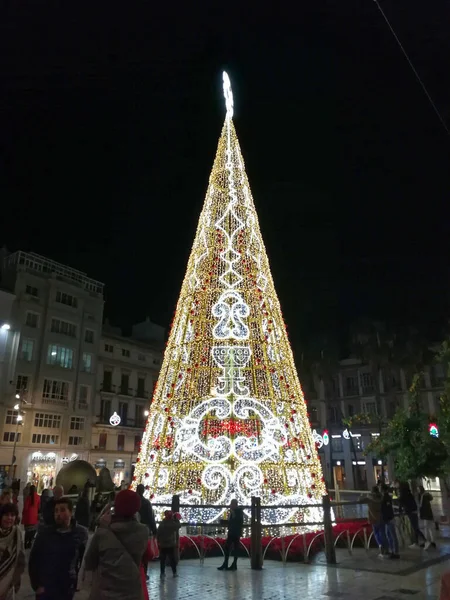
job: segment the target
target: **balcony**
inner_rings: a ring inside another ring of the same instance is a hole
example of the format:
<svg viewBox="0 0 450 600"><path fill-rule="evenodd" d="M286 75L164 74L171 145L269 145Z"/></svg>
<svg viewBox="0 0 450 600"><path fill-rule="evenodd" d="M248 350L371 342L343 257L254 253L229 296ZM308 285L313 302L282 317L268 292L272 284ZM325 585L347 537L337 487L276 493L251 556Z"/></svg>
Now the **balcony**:
<svg viewBox="0 0 450 600"><path fill-rule="evenodd" d="M139 398L148 400L149 396L149 392L144 390L137 389L135 395L136 398Z"/></svg>
<svg viewBox="0 0 450 600"><path fill-rule="evenodd" d="M115 385L103 382L103 383L100 388L100 392L102 393L109 394L115 394L116 392L116 387Z"/></svg>
<svg viewBox="0 0 450 600"><path fill-rule="evenodd" d="M359 391L358 387L344 387L343 394L344 392L344 397L352 397L359 396Z"/></svg>
<svg viewBox="0 0 450 600"><path fill-rule="evenodd" d="M42 403L45 404L54 405L52 406L68 407L68 399L49 398L43 397L42 399Z"/></svg>
<svg viewBox="0 0 450 600"><path fill-rule="evenodd" d="M144 429L145 425L145 419L132 419L127 417L127 418L121 420L121 422L118 427L122 427L140 429ZM110 420L110 415L97 415L97 425L110 425L109 418Z"/></svg>
<svg viewBox="0 0 450 600"><path fill-rule="evenodd" d="M363 386L362 389L362 395L372 395L375 393L375 389L374 385L370 385L366 386Z"/></svg>
<svg viewBox="0 0 450 600"><path fill-rule="evenodd" d="M118 394L124 396L133 396L133 389L123 385L121 385L118 389Z"/></svg>

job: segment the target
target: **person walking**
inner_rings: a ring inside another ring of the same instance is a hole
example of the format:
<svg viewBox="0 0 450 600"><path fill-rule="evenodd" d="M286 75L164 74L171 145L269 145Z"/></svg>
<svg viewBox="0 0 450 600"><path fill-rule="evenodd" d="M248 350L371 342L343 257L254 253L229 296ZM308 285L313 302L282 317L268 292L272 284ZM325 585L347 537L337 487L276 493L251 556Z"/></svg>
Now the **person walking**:
<svg viewBox="0 0 450 600"><path fill-rule="evenodd" d="M25 529L25 549L30 548L34 539L39 521L39 516L40 498L36 491L36 487L32 485L29 489L29 493L25 500L22 516L22 523Z"/></svg>
<svg viewBox="0 0 450 600"><path fill-rule="evenodd" d="M144 497L145 488L143 484L138 484L136 491L140 497L141 501L141 507L139 512L140 518L140 522L145 525L146 525L148 529L149 537L156 535L157 528L155 519L152 507L150 501ZM148 561L143 560L143 566L145 573L147 581L148 579L147 571L148 567Z"/></svg>
<svg viewBox="0 0 450 600"><path fill-rule="evenodd" d="M399 506L405 513L409 520L412 531L412 544L408 547L413 548L419 548L419 539L423 540L422 547L426 539L419 527L418 506L407 482L401 482L399 488Z"/></svg>
<svg viewBox="0 0 450 600"><path fill-rule="evenodd" d="M181 527L180 522L174 518L172 511L166 510L164 514L164 518L158 527L156 535L158 543L160 556L160 574L161 578L164 578L165 574L166 561L168 560L172 570L173 576L177 577L176 549L178 546L178 533Z"/></svg>
<svg viewBox="0 0 450 600"><path fill-rule="evenodd" d="M58 485L53 488L53 496L48 498L45 503L42 513L43 520L45 525L50 526L55 525L55 506L57 501L63 497L64 491L63 487L60 485Z"/></svg>
<svg viewBox="0 0 450 600"><path fill-rule="evenodd" d="M390 553L389 556L392 559L400 559L399 550L399 544L395 524L395 517L393 500L389 492L389 486L385 484L382 487L381 515L385 527L385 531Z"/></svg>
<svg viewBox="0 0 450 600"><path fill-rule="evenodd" d="M383 497L379 490L378 486L373 486L371 493L367 496L363 496L360 500L368 505L368 522L372 525L373 533L379 549L379 557L383 558L388 556L388 546L385 533L385 524L382 517L382 499Z"/></svg>
<svg viewBox="0 0 450 600"><path fill-rule="evenodd" d="M20 527L16 523L18 515L18 510L15 504L12 503L8 504L3 504L0 508L0 600L10 600L19 592L21 581L21 577L25 568L25 555L22 535Z"/></svg>
<svg viewBox="0 0 450 600"><path fill-rule="evenodd" d="M140 565L147 548L148 540L148 528L137 521L136 516L140 508L140 496L132 490L123 490L116 495L114 510L110 524L98 527L86 551L84 561L84 567L86 571L96 571L90 596L90 600L143 600L143 591Z"/></svg>
<svg viewBox="0 0 450 600"><path fill-rule="evenodd" d="M84 488L78 499L75 510L75 519L78 524L83 526L89 529L90 521L90 505L88 497L88 490Z"/></svg>
<svg viewBox="0 0 450 600"><path fill-rule="evenodd" d="M243 513L242 509L238 507L238 503L236 499L232 499L230 505L230 514L228 520L222 520L221 524L228 526L228 533L224 548L224 562L217 570L228 570L232 571L237 570L237 562L239 545L243 527ZM229 567L228 565L231 548L233 547L234 555L233 564Z"/></svg>
<svg viewBox="0 0 450 600"><path fill-rule="evenodd" d="M72 600L76 591L77 581L77 567L80 549L87 544L88 532L86 528L77 524L73 518L73 505L71 499L66 497L61 497L55 501L54 509L55 524L40 529L30 554L28 567L31 585L36 594L36 600Z"/></svg>
<svg viewBox="0 0 450 600"><path fill-rule="evenodd" d="M434 517L431 505L433 498L430 492L426 491L422 485L420 485L418 497L419 501L419 514L425 538L425 547L426 551L431 545L436 549L436 544L434 538L433 530L435 527Z"/></svg>

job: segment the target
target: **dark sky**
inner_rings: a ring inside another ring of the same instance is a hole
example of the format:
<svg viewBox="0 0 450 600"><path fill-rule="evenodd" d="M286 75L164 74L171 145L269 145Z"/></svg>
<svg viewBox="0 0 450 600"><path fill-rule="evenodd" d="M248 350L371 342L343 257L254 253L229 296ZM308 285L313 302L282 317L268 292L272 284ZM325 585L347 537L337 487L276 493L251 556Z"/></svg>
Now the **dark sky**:
<svg viewBox="0 0 450 600"><path fill-rule="evenodd" d="M372 0L318 0L293 4L281 13L282 3L94 2L85 3L9 2L0 17L1 71L1 208L0 243L11 249L31 250L85 271L106 283L106 316L123 326L147 316L167 326L177 299L224 116L220 72L226 67L232 80L235 99L235 121L282 307L295 345L322 330L342 333L354 319L363 315L399 322L428 322L437 328L449 314L449 238L450 140L430 106ZM445 119L450 125L450 6L447 0L433 0L432 5L416 0L382 0L382 5Z"/></svg>

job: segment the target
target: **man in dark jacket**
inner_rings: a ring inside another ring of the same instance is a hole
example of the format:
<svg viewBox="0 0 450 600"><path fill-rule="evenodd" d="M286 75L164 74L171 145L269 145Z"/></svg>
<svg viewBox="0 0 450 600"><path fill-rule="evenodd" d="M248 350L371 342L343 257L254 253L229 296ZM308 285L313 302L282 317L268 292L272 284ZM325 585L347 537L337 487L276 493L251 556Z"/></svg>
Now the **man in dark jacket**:
<svg viewBox="0 0 450 600"><path fill-rule="evenodd" d="M228 521L221 521L221 523L228 526L228 534L224 549L224 563L217 570L229 570L233 571L237 569L237 561L239 545L243 527L243 512L240 507L239 509L237 500L233 499L230 504L230 515ZM228 566L230 551L233 546L234 558L232 565Z"/></svg>
<svg viewBox="0 0 450 600"><path fill-rule="evenodd" d="M75 523L72 518L73 507L70 499L63 497L55 501L55 525L42 528L39 532L31 551L28 566L31 585L36 594L37 600L72 600L76 590L77 576L77 565L80 549L87 544L88 536L87 529Z"/></svg>
<svg viewBox="0 0 450 600"><path fill-rule="evenodd" d="M147 526L150 534L155 535L157 530L156 523L152 507L150 501L144 497L145 488L143 484L138 484L136 491L140 497L141 503L141 507L139 511L140 519L141 523Z"/></svg>
<svg viewBox="0 0 450 600"><path fill-rule="evenodd" d="M43 520L45 525L50 526L55 525L55 505L58 500L63 496L64 492L63 487L58 485L53 488L53 496L49 498L46 502L44 507L42 510L42 514Z"/></svg>
<svg viewBox="0 0 450 600"><path fill-rule="evenodd" d="M390 555L390 559L399 559L399 546L394 519L395 517L393 505L393 500L389 492L389 488L385 483L382 487L383 495L381 505L381 516L385 527L387 539L389 545Z"/></svg>
<svg viewBox="0 0 450 600"><path fill-rule="evenodd" d="M156 535L157 530L156 523L153 510L150 501L144 497L145 488L143 484L138 484L136 491L140 498L141 502L141 507L139 511L140 519L141 523L147 526L150 535ZM143 559L143 565L147 581L149 578L147 572L148 566L148 562Z"/></svg>

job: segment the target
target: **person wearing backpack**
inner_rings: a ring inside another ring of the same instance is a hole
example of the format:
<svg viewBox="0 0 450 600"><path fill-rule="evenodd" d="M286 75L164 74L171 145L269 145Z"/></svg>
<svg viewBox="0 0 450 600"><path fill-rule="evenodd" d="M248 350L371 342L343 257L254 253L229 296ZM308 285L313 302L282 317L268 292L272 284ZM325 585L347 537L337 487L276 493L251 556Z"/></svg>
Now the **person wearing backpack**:
<svg viewBox="0 0 450 600"><path fill-rule="evenodd" d="M141 564L147 548L148 538L148 526L139 523L136 517L141 505L140 496L132 490L121 490L115 498L114 511L109 525L98 527L86 551L84 559L84 566L86 571L96 571L90 596L90 600L143 600L144 596L141 574Z"/></svg>

